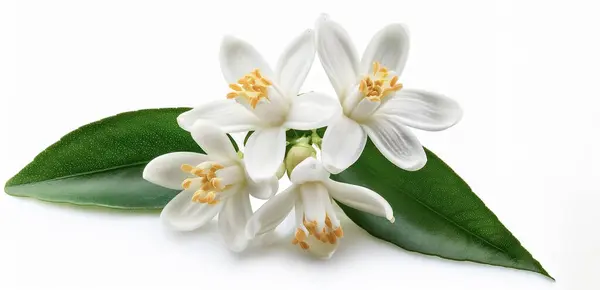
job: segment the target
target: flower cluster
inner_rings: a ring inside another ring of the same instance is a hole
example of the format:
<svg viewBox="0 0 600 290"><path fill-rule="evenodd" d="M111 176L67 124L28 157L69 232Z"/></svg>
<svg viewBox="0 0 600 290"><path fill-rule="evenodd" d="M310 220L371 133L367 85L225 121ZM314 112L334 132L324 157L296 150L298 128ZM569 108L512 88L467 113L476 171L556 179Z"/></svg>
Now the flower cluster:
<svg viewBox="0 0 600 290"><path fill-rule="evenodd" d="M228 247L234 251L243 251L252 239L273 231L294 209L297 229L291 238L291 243L320 257L331 257L343 235L342 227L334 209L334 201L394 221L392 209L385 199L372 190L358 186L336 182L328 178L332 174L338 174L353 164L360 157L368 138L389 161L404 170L420 170L427 161L423 147L408 127L431 131L443 130L457 124L463 113L456 102L442 95L426 91L404 88L400 77L407 59L409 44L407 28L399 24L389 25L375 34L360 59L346 31L326 16L320 16L315 29L304 32L287 47L273 70L250 44L233 37L224 37L220 52L221 68L230 90L223 99L207 103L178 116L179 126L188 131L206 153L175 152L160 156L150 162L144 170L144 179L162 186L182 190L162 211L161 218L170 226L179 230L192 230L202 226L218 214L218 227ZM318 92L298 93L317 54L337 95L337 99ZM286 161L287 130L313 130L327 126L322 140L317 136L319 146L312 146L300 141L288 151ZM246 143L243 156L236 151L225 133L245 132L253 131ZM287 169L292 185L278 194L278 170ZM253 214L250 203L250 196L269 200ZM315 147L321 148L320 161L316 158Z"/></svg>

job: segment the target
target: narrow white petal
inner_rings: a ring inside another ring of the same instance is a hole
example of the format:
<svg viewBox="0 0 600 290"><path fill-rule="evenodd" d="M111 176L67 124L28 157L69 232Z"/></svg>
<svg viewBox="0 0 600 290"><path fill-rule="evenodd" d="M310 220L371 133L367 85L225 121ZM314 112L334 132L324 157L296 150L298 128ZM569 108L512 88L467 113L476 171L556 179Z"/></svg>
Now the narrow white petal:
<svg viewBox="0 0 600 290"><path fill-rule="evenodd" d="M332 197L336 200L348 206L371 214L383 217L393 222L394 218L392 207L390 205L385 199L375 192L367 188L359 186L329 180L324 184Z"/></svg>
<svg viewBox="0 0 600 290"><path fill-rule="evenodd" d="M180 166L184 164L189 164L194 166L206 161L208 161L208 156L203 154L191 152L172 152L157 157L148 163L144 169L143 174L143 178L148 181L161 186L172 189L177 189L181 190L182 188L181 184L186 178L190 177L190 174L182 171Z"/></svg>
<svg viewBox="0 0 600 290"><path fill-rule="evenodd" d="M351 118L360 122L365 120L371 116L373 112L375 112L380 105L382 103L378 101L372 101L368 99L364 98L357 104L357 105L352 112L350 116L350 118Z"/></svg>
<svg viewBox="0 0 600 290"><path fill-rule="evenodd" d="M329 126L326 131L322 143L322 156L323 164L328 171L334 174L339 173L353 164L360 156L365 146L367 139L367 135L358 123L342 115Z"/></svg>
<svg viewBox="0 0 600 290"><path fill-rule="evenodd" d="M385 27L374 35L366 49L363 55L361 63L361 72L372 72L372 67L374 62L378 62L389 69L396 72L397 75L400 76L404 68L408 56L409 46L409 39L408 30L403 24L392 24Z"/></svg>
<svg viewBox="0 0 600 290"><path fill-rule="evenodd" d="M380 108L377 110L376 114L385 114L397 116L402 123L408 126L419 129L430 131L438 131L446 129L458 123L462 117L462 110L457 102L443 95L426 91L418 90L403 89L383 102Z"/></svg>
<svg viewBox="0 0 600 290"><path fill-rule="evenodd" d="M400 168L410 171L415 171L420 169L426 164L427 158L424 150L417 138L410 130L402 124L399 117L392 115L376 114L367 123L363 124L363 128L366 132L374 144L387 159Z"/></svg>
<svg viewBox="0 0 600 290"><path fill-rule="evenodd" d="M273 230L285 219L292 209L296 201L299 197L299 193L298 186L292 185L286 189L273 197L257 210L249 220L246 227L246 234L250 239L256 236Z"/></svg>
<svg viewBox="0 0 600 290"><path fill-rule="evenodd" d="M240 78L256 69L259 69L262 75L272 80L274 75L269 65L252 45L240 39L230 36L225 36L222 42L220 50L220 61L222 73L228 83L236 83Z"/></svg>
<svg viewBox="0 0 600 290"><path fill-rule="evenodd" d="M347 32L338 24L328 19L328 15L322 15L316 24L316 41L319 58L330 80L340 99L343 99L348 92L347 91L356 83L359 72L358 54Z"/></svg>
<svg viewBox="0 0 600 290"><path fill-rule="evenodd" d="M338 100L324 94L312 92L308 93L292 97L292 102L284 127L300 130L309 130L326 126L332 121L330 120L341 113L341 108Z"/></svg>
<svg viewBox="0 0 600 290"><path fill-rule="evenodd" d="M222 236L229 249L235 252L239 252L245 249L248 244L248 239L245 234L245 227L248 220L252 214L252 210L248 194L244 192L240 192L227 199L224 203L223 209L220 211L218 219L218 226Z"/></svg>
<svg viewBox="0 0 600 290"><path fill-rule="evenodd" d="M215 126L205 122L199 121L194 124L191 129L191 134L193 138L210 157L219 160L237 160L239 159L230 139L227 136L222 130Z"/></svg>
<svg viewBox="0 0 600 290"><path fill-rule="evenodd" d="M190 131L193 125L197 121L204 121L212 123L228 133L253 130L261 124L260 119L251 112L233 100L228 100L223 97L223 99L209 102L179 115L177 119L179 126L185 130Z"/></svg>
<svg viewBox="0 0 600 290"><path fill-rule="evenodd" d="M258 130L253 133L248 140L246 145L244 158L247 172L251 179L258 181L272 178L283 161L285 153L285 139L286 141L285 129L281 127L273 127Z"/></svg>
<svg viewBox="0 0 600 290"><path fill-rule="evenodd" d="M261 199L268 199L276 194L279 186L279 180L274 176L271 178L266 180L262 180L258 182L254 182L253 180L249 179L247 181L247 189L250 195L256 198Z"/></svg>
<svg viewBox="0 0 600 290"><path fill-rule="evenodd" d="M278 61L276 69L276 77L275 81L287 96L292 96L297 95L311 67L314 60L316 51L315 47L314 34L313 30L307 30L297 37L285 50Z"/></svg>
<svg viewBox="0 0 600 290"><path fill-rule="evenodd" d="M303 184L300 187L300 191L306 220L310 222L317 221L317 231L321 232L319 231L325 226L326 208L326 202L328 202L329 196L327 190L322 182L313 182L309 183Z"/></svg>
<svg viewBox="0 0 600 290"><path fill-rule="evenodd" d="M307 182L324 181L329 179L330 174L317 159L310 157L304 160L297 165L291 173L290 178L291 182L295 184L302 184Z"/></svg>
<svg viewBox="0 0 600 290"><path fill-rule="evenodd" d="M215 205L210 205L203 203L198 203L191 201L195 190L184 190L169 202L163 209L161 213L161 220L167 225L175 230L184 231L190 231L199 228L208 222L220 211L223 206L222 202Z"/></svg>

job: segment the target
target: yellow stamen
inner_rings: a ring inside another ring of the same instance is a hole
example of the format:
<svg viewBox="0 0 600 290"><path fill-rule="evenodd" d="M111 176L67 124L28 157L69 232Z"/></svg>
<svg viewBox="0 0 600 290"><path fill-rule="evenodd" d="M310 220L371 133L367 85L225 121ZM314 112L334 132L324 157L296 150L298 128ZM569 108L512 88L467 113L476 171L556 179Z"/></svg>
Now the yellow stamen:
<svg viewBox="0 0 600 290"><path fill-rule="evenodd" d="M221 179L219 178L212 178L210 181L210 183L215 189L222 190L226 187L221 183Z"/></svg>
<svg viewBox="0 0 600 290"><path fill-rule="evenodd" d="M237 84L230 84L229 87L234 91L227 94L227 99L233 99L239 97L245 98L248 103L253 110L259 103L262 100L268 101L269 100L267 87L274 85L273 83L261 74L259 69L254 69L253 71L247 74L238 80Z"/></svg>
<svg viewBox="0 0 600 290"><path fill-rule="evenodd" d="M180 165L182 166L180 167L183 172L190 172L195 168L191 165L187 164L182 164L184 165Z"/></svg>
<svg viewBox="0 0 600 290"><path fill-rule="evenodd" d="M335 235L339 238L342 238L344 234L343 235L343 231L341 227L339 227L334 230Z"/></svg>
<svg viewBox="0 0 600 290"><path fill-rule="evenodd" d="M204 170L198 168L194 168L190 173L191 173L199 177L203 177L205 174Z"/></svg>
<svg viewBox="0 0 600 290"><path fill-rule="evenodd" d="M393 87L395 86L398 80L398 76L394 76L390 81L390 86Z"/></svg>
<svg viewBox="0 0 600 290"><path fill-rule="evenodd" d="M229 86L232 90L237 91L242 91L242 89L239 85L235 84L230 84Z"/></svg>
<svg viewBox="0 0 600 290"><path fill-rule="evenodd" d="M301 229L297 229L296 233L295 234L295 240L300 241L304 241L306 238L306 233Z"/></svg>
<svg viewBox="0 0 600 290"><path fill-rule="evenodd" d="M182 188L186 189L190 189L189 188L192 183L192 179L185 179L182 184Z"/></svg>
<svg viewBox="0 0 600 290"><path fill-rule="evenodd" d="M218 194L228 187L223 185L221 179L216 177L216 172L219 170L224 168L224 166L220 164L211 162L205 162L195 167L188 164L183 164L181 167L182 172L183 171L194 175L198 177L188 178L183 181L182 186L185 189L189 189L194 184L199 184L198 189L192 196L192 202L205 203L214 205L219 203Z"/></svg>
<svg viewBox="0 0 600 290"><path fill-rule="evenodd" d="M337 239L336 235L332 232L330 232L327 237L328 237L328 240L330 244L335 244L337 240Z"/></svg>
<svg viewBox="0 0 600 290"><path fill-rule="evenodd" d="M319 236L319 240L320 238L321 242L326 243L328 240L328 235L325 229L326 228L323 228L321 234Z"/></svg>
<svg viewBox="0 0 600 290"><path fill-rule="evenodd" d="M365 80L361 80L359 88L359 92L360 90L361 92L365 90L367 86L366 82Z"/></svg>
<svg viewBox="0 0 600 290"><path fill-rule="evenodd" d="M326 227L332 228L332 224L331 220L328 215L326 215L325 224L328 226Z"/></svg>
<svg viewBox="0 0 600 290"><path fill-rule="evenodd" d="M300 247L305 250L308 250L310 248L308 244L309 243L307 243L303 241L301 242L299 242Z"/></svg>
<svg viewBox="0 0 600 290"><path fill-rule="evenodd" d="M213 188L212 187L212 186L210 182L205 182L207 183L203 183L200 188L202 190L207 191Z"/></svg>
<svg viewBox="0 0 600 290"><path fill-rule="evenodd" d="M195 192L192 197L192 201L196 202L200 202L200 200L204 199L207 193L207 192L203 190L199 190Z"/></svg>
<svg viewBox="0 0 600 290"><path fill-rule="evenodd" d="M363 94L364 98L366 98L371 101L379 101L383 98L402 89L402 84L398 83L398 76L394 75L390 80L389 77L389 70L378 62L373 62L373 73L364 77L360 82L359 91Z"/></svg>
<svg viewBox="0 0 600 290"><path fill-rule="evenodd" d="M216 192L214 191L208 191L200 200L201 203L205 203L214 204L213 202L215 201L216 196Z"/></svg>

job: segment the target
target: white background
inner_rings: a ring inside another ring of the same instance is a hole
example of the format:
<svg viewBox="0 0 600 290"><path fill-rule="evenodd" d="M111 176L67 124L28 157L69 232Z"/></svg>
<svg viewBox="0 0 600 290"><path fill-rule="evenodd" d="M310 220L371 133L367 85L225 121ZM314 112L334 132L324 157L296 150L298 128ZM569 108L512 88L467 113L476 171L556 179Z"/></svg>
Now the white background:
<svg viewBox="0 0 600 290"><path fill-rule="evenodd" d="M466 181L556 279L556 283L532 273L463 262L455 262L408 252L373 238L349 222L344 225L347 233L337 253L328 261L315 260L287 247L277 247L234 256L223 247L214 224L193 233L177 234L163 229L156 214L68 207L0 194L0 289L252 289L259 286L269 289L594 289L600 269L599 209L600 149L599 37L600 20L595 1L374 1L206 1L103 1L5 1L0 8L0 93L1 105L0 179L3 183L46 147L76 127L124 111L153 107L192 106L211 99L223 98L228 90L221 74L217 57L222 35L230 33L250 41L273 65L286 43L313 23L322 11L347 28L361 52L374 32L390 22L406 22L411 30L411 53L401 81L408 87L439 91L458 100L466 111L463 120L455 128L439 133L418 133L422 142L446 160ZM303 89L333 92L320 65L316 61Z"/></svg>

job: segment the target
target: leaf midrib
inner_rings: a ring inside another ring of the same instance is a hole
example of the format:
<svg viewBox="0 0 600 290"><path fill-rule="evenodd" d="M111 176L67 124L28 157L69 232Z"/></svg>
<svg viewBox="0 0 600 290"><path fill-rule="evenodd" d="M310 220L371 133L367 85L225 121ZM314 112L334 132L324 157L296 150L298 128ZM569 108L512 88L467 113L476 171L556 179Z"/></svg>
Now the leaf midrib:
<svg viewBox="0 0 600 290"><path fill-rule="evenodd" d="M15 184L7 184L6 188L7 187L25 185L29 184L33 184L43 182L47 182L60 180L72 178L86 175L90 175L105 172L126 168L133 167L146 164L150 162L149 160L147 161L143 161L122 165L101 169L97 170L82 172L64 176L57 177L55 178L42 180L38 181L21 183Z"/></svg>

